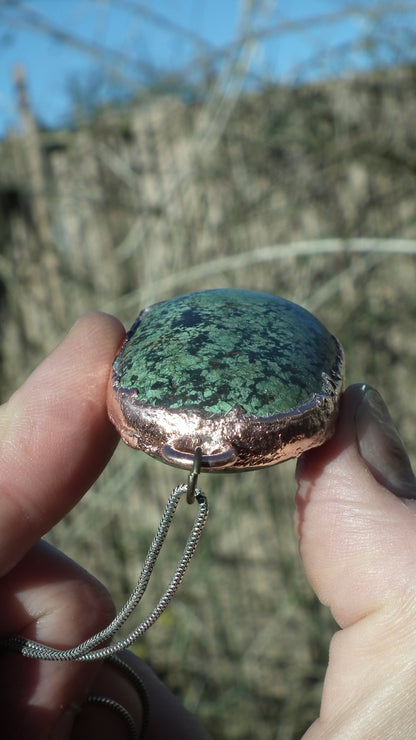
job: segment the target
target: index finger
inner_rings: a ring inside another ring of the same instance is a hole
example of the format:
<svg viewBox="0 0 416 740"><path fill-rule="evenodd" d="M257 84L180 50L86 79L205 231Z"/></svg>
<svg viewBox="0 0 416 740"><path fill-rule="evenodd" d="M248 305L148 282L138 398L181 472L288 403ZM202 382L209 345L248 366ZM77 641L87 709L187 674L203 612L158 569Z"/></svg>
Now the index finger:
<svg viewBox="0 0 416 740"><path fill-rule="evenodd" d="M0 409L0 576L12 568L37 540L73 507L98 476L110 458L118 441L118 435L108 419L106 408L106 392L111 363L124 334L123 326L114 318L104 314L90 314L77 321L65 339Z"/></svg>

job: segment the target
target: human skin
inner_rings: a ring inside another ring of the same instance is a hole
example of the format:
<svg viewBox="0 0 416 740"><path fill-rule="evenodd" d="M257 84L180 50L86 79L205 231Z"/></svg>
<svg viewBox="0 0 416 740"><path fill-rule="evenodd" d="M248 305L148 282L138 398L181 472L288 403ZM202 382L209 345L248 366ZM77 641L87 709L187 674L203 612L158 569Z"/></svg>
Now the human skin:
<svg viewBox="0 0 416 740"><path fill-rule="evenodd" d="M106 394L112 360L124 336L124 329L116 319L102 314L91 314L79 320L65 339L0 410L0 636L16 634L62 648L73 646L104 627L114 617L114 606L105 588L75 563L39 539L73 507L98 476L112 455L119 438L107 415ZM141 727L141 704L133 687L117 670L102 662L62 663L30 660L8 650L0 652L0 734L8 739L61 740L97 737L101 740L126 738L126 731L121 719L101 706L78 712L89 693L108 696L119 701L132 714L137 726ZM206 733L157 679L147 666L129 652L125 657L143 678L153 709L147 738L204 740Z"/></svg>
<svg viewBox="0 0 416 740"><path fill-rule="evenodd" d="M345 740L408 739L416 736L416 707L413 698L416 687L416 483L407 455L389 419L387 410L376 391L352 385L344 394L335 436L321 448L306 454L298 463L297 521L300 549L308 579L320 600L329 607L341 630L334 635L330 645L329 662L324 684L320 716L305 735L305 740L341 738Z"/></svg>
<svg viewBox="0 0 416 740"><path fill-rule="evenodd" d="M333 638L319 719L308 730L304 738L408 738L416 734L416 710L414 706L416 625L416 503L402 496L416 496L416 485L404 451L390 427L384 406L375 392L356 385L345 392L335 435L328 443L305 454L298 465L297 530L306 573L319 598L328 605L342 629ZM114 451L119 437L106 416L106 391L112 360L125 334L118 320L103 314L91 314L78 321L65 339L0 410L0 637L17 634L62 648L74 646L109 623L115 611L106 589L75 563L39 539L77 503L101 472ZM128 681L105 662L59 663L31 660L4 650L0 655L0 712L2 733L11 740L28 736L34 740L98 737L102 740L125 738L125 729L119 717L98 706L79 712L86 697L92 693L112 697L125 706L141 727L140 699ZM208 736L142 662L128 652L124 656L145 681L152 708L148 738L205 740Z"/></svg>

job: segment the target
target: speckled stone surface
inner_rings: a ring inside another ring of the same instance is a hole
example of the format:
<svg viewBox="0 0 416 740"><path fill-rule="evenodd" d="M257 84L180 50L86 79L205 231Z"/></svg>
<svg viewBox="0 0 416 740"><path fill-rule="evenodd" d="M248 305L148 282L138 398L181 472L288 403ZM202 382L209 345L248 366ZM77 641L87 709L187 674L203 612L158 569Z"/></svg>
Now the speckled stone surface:
<svg viewBox="0 0 416 740"><path fill-rule="evenodd" d="M322 391L322 372L330 374L339 346L334 338L316 318L298 305L281 298L261 293L229 289L196 292L156 304L143 311L128 334L128 338L113 365L121 388L137 390L138 399L149 405L174 409L202 410L203 414L214 415L225 414L238 404L244 408L247 414L263 417L290 411Z"/></svg>

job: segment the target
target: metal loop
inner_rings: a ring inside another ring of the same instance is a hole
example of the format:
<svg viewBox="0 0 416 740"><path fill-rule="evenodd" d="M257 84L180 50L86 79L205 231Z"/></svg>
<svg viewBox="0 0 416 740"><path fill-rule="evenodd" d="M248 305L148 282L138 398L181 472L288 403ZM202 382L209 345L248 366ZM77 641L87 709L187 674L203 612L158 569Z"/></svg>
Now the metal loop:
<svg viewBox="0 0 416 740"><path fill-rule="evenodd" d="M195 456L195 452L186 452L176 448L166 443L161 450L161 456L164 461L172 465L187 469L193 470ZM214 469L221 469L226 468L232 465L236 457L235 451L231 448L220 453L209 455L202 455L201 460L200 469L206 471Z"/></svg>

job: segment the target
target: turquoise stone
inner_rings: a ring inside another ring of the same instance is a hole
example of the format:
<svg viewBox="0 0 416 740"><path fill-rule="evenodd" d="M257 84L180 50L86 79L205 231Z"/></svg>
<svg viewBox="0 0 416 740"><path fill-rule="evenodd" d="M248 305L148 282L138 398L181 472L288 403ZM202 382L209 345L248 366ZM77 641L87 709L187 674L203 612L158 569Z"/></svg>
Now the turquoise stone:
<svg viewBox="0 0 416 740"><path fill-rule="evenodd" d="M323 370L331 366L337 349L334 339L318 320L299 306L281 298L245 290L211 290L186 295L160 303L145 311L131 329L123 352L114 364L122 388L136 388L140 398L149 404L177 409L201 409L210 414L225 414L238 404L250 414L266 416L293 409L313 395L321 391Z"/></svg>
<svg viewBox="0 0 416 740"><path fill-rule="evenodd" d="M299 437L302 424L308 441L319 431L322 442L329 422L333 420L342 383L342 350L339 343L315 317L303 308L283 298L245 290L217 289L191 293L158 303L144 310L133 325L113 365L112 399L109 404L110 416L128 443L152 454L161 455L161 446L176 433L175 445L191 453L196 445L205 447L207 455L220 454L223 447L233 449L251 444L255 447L260 437L269 437L266 445L274 444L282 455L285 446L297 455L289 435ZM273 426L260 426L260 420L274 420ZM288 418L295 420L292 432L288 433ZM254 465L272 464L266 454L268 461ZM216 427L222 430L221 439ZM153 434L155 442L149 441Z"/></svg>

